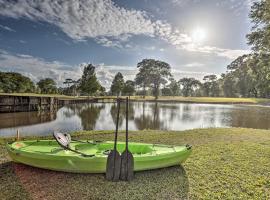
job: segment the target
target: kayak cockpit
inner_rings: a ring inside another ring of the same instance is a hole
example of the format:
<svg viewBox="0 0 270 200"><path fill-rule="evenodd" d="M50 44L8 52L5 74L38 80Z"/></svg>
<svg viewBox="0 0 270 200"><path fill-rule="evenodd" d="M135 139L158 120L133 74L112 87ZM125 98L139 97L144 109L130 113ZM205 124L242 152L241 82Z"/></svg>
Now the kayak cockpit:
<svg viewBox="0 0 270 200"><path fill-rule="evenodd" d="M111 150L114 148L114 144L111 142L105 142L101 143L95 144L91 146L91 144L83 143L85 144L78 144L74 146L76 150L77 150L86 154L93 153L93 150L95 150L95 153L99 154L102 153L106 155ZM130 143L128 147L129 147L129 151L134 154L147 154L153 152L153 148L151 146L153 145L144 144L140 144ZM121 143L121 142L117 144L117 149L119 152L123 152L125 149L125 143Z"/></svg>
<svg viewBox="0 0 270 200"><path fill-rule="evenodd" d="M49 140L37 140L35 141L21 141L13 143L11 147L18 150L26 152L32 152L59 155L64 155L77 154L64 149L55 141ZM107 142L99 142L97 143L93 141L84 141L82 142L72 142L69 144L71 148L84 154L90 155L101 156L107 156L114 146L114 143L109 141ZM179 150L180 147L175 146L163 145L153 144L133 143L129 143L129 150L134 156L153 155L171 153ZM117 150L122 153L125 149L125 142L117 142ZM183 145L181 148L185 148Z"/></svg>

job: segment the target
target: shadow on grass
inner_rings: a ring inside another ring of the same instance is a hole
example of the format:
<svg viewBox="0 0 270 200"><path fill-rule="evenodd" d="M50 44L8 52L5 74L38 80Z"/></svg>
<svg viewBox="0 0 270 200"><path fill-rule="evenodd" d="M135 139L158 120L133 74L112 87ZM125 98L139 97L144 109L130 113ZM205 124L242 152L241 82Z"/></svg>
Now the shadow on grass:
<svg viewBox="0 0 270 200"><path fill-rule="evenodd" d="M136 172L134 181L128 182L109 182L105 180L104 174L78 174L50 171L14 163L14 171L12 175L13 182L18 181L23 186L25 193L30 195L32 199L93 199L97 200L106 199L126 199L130 200L135 199L137 200L142 199L188 199L189 185L186 173L182 166L178 166L155 170L140 172ZM14 192L10 189L8 189L10 193Z"/></svg>
<svg viewBox="0 0 270 200"><path fill-rule="evenodd" d="M0 163L0 199L30 199L27 192L26 192L24 188L21 184L14 170L13 166L13 162L3 162L5 163Z"/></svg>

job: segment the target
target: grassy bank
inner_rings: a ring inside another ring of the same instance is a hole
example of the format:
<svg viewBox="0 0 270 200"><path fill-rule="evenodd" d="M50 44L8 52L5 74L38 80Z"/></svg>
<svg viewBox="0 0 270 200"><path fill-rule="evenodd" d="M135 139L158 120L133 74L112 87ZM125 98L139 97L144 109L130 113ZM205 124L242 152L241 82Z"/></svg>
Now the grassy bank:
<svg viewBox="0 0 270 200"><path fill-rule="evenodd" d="M270 99L256 98L235 98L215 97L184 97L178 96L174 97L166 96L162 96L158 98L158 101L169 102L177 102L196 103L208 103L227 104L268 104L270 103ZM155 99L154 97L150 96L148 96L144 98L138 96L134 96L130 98L133 100L144 101L154 101Z"/></svg>
<svg viewBox="0 0 270 200"><path fill-rule="evenodd" d="M258 98L236 98L214 97L195 97L167 96L160 96L157 101L164 102L173 102L194 103L206 103L227 104L265 104L270 105L270 99ZM87 96L83 96L77 97L64 95L54 94L46 94L24 93L0 93L0 97L2 95L27 96L31 96L52 97L56 97L60 99L64 99L77 100L89 98ZM131 96L130 99L134 101L156 101L154 97L152 96L147 96L144 98L141 96ZM118 98L115 96L101 96L97 97L93 97L102 99L104 98L108 99L109 98L113 99ZM121 97L124 98L124 96Z"/></svg>
<svg viewBox="0 0 270 200"><path fill-rule="evenodd" d="M189 199L252 199L270 199L270 130L260 130L236 128L227 129L223 128L217 129L201 129L178 132L145 131L131 132L130 140L135 141L153 143L176 144L184 144L188 143L193 145L193 152L189 159L184 163L182 167L173 167L164 169L135 173L135 180L129 183L123 182L114 183L105 181L104 175L90 174L75 174L56 172L38 169L10 162L4 147L4 139L1 140L0 151L0 199L102 199ZM97 131L95 132L77 132L76 137L80 138L112 140L113 136L112 132ZM120 140L124 140L123 132L120 136Z"/></svg>
<svg viewBox="0 0 270 200"><path fill-rule="evenodd" d="M53 97L65 100L74 100L79 99L77 100L88 98L86 97L77 97L64 95L58 94L45 94L29 93L0 93L0 97L1 95L4 96L22 96L39 97Z"/></svg>

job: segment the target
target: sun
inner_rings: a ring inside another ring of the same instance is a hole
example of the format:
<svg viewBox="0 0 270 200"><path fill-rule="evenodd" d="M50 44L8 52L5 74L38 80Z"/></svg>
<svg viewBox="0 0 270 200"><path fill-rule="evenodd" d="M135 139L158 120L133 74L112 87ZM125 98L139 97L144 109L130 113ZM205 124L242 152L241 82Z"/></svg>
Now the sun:
<svg viewBox="0 0 270 200"><path fill-rule="evenodd" d="M197 43L201 43L202 42L206 39L207 35L206 31L204 29L197 27L199 28L197 28L193 30L191 35L193 42Z"/></svg>

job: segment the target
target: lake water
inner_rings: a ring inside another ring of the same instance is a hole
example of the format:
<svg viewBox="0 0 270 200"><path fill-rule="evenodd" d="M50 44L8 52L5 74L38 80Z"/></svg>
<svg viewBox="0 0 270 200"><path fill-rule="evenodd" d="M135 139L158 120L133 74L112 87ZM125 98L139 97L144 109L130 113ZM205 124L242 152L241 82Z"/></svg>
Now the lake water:
<svg viewBox="0 0 270 200"><path fill-rule="evenodd" d="M163 130L182 130L198 128L217 127L242 127L264 129L270 129L270 107L257 106L237 105L200 104L177 103L131 102L129 109L129 130L136 130L150 129ZM52 134L53 130L64 131L87 130L110 130L115 129L116 113L116 103L92 103L90 104L85 104L69 105L61 108L55 113L40 113L36 112L16 113L10 113L0 114L0 136L14 136L18 128L22 135L45 135ZM125 130L125 109L124 104L121 106L119 128Z"/></svg>

